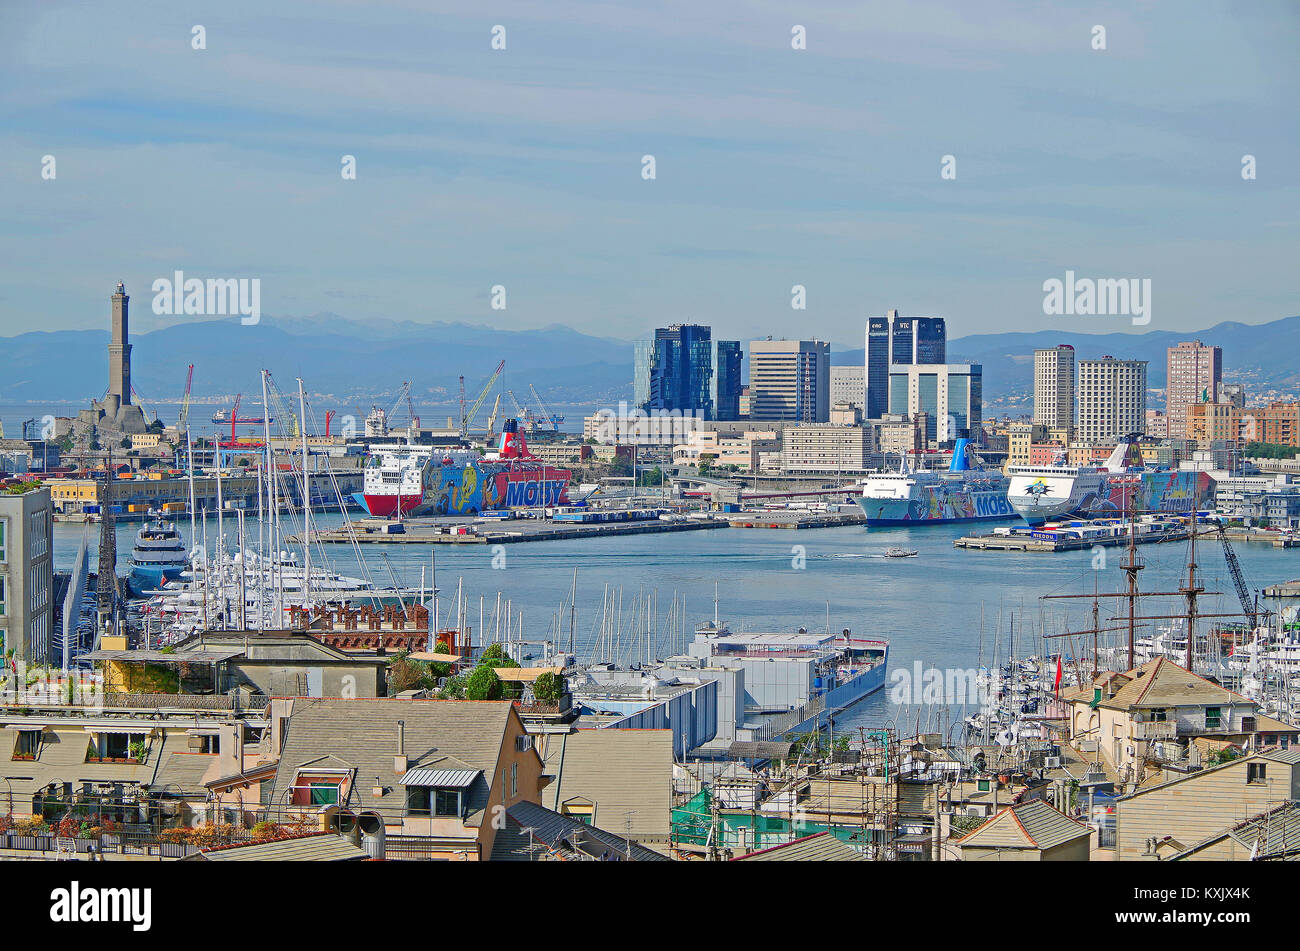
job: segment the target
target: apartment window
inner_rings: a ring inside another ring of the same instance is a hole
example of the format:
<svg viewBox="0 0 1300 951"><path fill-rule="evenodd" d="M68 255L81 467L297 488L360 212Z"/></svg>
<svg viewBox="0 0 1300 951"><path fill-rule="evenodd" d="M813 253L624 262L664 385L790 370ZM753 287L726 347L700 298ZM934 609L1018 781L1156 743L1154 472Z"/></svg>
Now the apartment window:
<svg viewBox="0 0 1300 951"><path fill-rule="evenodd" d="M513 799L518 793L517 773L518 763L512 763L510 769L510 795Z"/></svg>
<svg viewBox="0 0 1300 951"><path fill-rule="evenodd" d="M1218 730L1221 726L1221 708L1217 707L1205 707L1205 728L1211 730Z"/></svg>
<svg viewBox="0 0 1300 951"><path fill-rule="evenodd" d="M1247 784L1261 784L1267 782L1266 771L1266 764L1262 763L1247 763Z"/></svg>
<svg viewBox="0 0 1300 951"><path fill-rule="evenodd" d="M34 759L38 753L42 732L38 730L22 730L18 732L13 758L18 759Z"/></svg>
<svg viewBox="0 0 1300 951"><path fill-rule="evenodd" d="M4 616L6 613L6 586L7 578L0 574L0 616Z"/></svg>
<svg viewBox="0 0 1300 951"><path fill-rule="evenodd" d="M1150 716L1151 722L1166 722L1167 718L1167 711L1163 709L1155 709L1150 712Z"/></svg>
<svg viewBox="0 0 1300 951"><path fill-rule="evenodd" d="M458 789L413 786L407 788L407 809L408 815L419 817L433 817L456 818L462 814L462 792Z"/></svg>
<svg viewBox="0 0 1300 951"><path fill-rule="evenodd" d="M7 558L6 550L7 534L7 520L0 517L0 563L6 562Z"/></svg>

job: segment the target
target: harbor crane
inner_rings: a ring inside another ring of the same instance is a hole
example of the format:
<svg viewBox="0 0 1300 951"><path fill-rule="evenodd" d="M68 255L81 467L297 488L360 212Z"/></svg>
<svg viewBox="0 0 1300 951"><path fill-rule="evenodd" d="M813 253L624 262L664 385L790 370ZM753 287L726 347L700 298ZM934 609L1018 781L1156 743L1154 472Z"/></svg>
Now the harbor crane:
<svg viewBox="0 0 1300 951"><path fill-rule="evenodd" d="M564 417L551 414L546 407L536 389L531 383L529 386L530 390L537 404L541 411L541 415L538 420L539 424L550 424L555 432L559 433L559 425L563 421Z"/></svg>
<svg viewBox="0 0 1300 951"><path fill-rule="evenodd" d="M499 414L501 399L500 393L498 393L495 399L493 408L488 418L487 431L487 436L490 441L495 437L495 427Z"/></svg>
<svg viewBox="0 0 1300 951"><path fill-rule="evenodd" d="M461 379L461 404L462 412L460 428L460 434L463 440L467 435L469 426L485 401L487 396L499 377L505 366L505 360L501 360L481 391L471 409L466 414L464 407L463 375Z"/></svg>
<svg viewBox="0 0 1300 951"><path fill-rule="evenodd" d="M1216 524L1218 536L1223 548L1226 562L1239 600L1243 608L1243 612L1250 621L1252 632L1258 623L1258 605L1251 596L1244 579L1244 575L1235 552L1228 538L1225 525L1222 519L1217 519Z"/></svg>
<svg viewBox="0 0 1300 951"><path fill-rule="evenodd" d="M194 365L190 364L188 368L186 385L184 391L182 407L178 418L177 429L183 434L187 432L188 420L188 416L190 404L193 372Z"/></svg>
<svg viewBox="0 0 1300 951"><path fill-rule="evenodd" d="M533 432L536 424L533 414L531 410L521 405L512 390L507 389L507 393L516 411L518 419L525 427L525 430L529 433Z"/></svg>

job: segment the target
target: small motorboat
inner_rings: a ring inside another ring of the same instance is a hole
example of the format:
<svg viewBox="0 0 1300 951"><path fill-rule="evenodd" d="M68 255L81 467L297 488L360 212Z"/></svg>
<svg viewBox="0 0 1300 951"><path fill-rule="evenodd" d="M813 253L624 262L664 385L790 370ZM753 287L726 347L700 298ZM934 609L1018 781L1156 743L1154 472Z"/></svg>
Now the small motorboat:
<svg viewBox="0 0 1300 951"><path fill-rule="evenodd" d="M892 547L885 550L884 556L890 558L902 558L915 557L920 553L916 550L908 549L897 547Z"/></svg>

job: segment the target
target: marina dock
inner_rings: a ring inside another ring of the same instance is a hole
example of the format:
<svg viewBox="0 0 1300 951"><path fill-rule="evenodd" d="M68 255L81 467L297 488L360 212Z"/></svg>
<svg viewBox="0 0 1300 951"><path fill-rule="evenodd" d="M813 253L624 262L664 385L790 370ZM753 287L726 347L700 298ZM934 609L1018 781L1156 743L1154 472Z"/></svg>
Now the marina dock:
<svg viewBox="0 0 1300 951"><path fill-rule="evenodd" d="M1089 550L1096 546L1107 547L1123 546L1129 543L1128 526L1115 524L1114 519L1100 522L1077 522L1062 526L1030 529L1019 528L986 534L969 535L954 540L953 545L957 549L1027 552L1053 552ZM1158 521L1139 522L1136 541L1138 545L1185 540L1188 536L1186 525L1180 522ZM1229 529L1226 534L1229 541L1235 543L1265 543L1277 548L1297 547L1297 539L1290 534L1246 529ZM1300 582L1294 582L1297 591L1292 596L1300 597Z"/></svg>

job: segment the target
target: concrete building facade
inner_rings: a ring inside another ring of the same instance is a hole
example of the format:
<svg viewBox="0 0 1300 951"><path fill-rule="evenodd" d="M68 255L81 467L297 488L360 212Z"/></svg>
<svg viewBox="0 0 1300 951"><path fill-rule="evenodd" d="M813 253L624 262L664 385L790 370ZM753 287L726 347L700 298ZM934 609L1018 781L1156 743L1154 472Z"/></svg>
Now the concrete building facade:
<svg viewBox="0 0 1300 951"><path fill-rule="evenodd" d="M16 495L0 494L0 657L7 657L12 650L14 659L28 664L45 664L51 662L54 627L53 540L53 511L49 489L37 488Z"/></svg>

